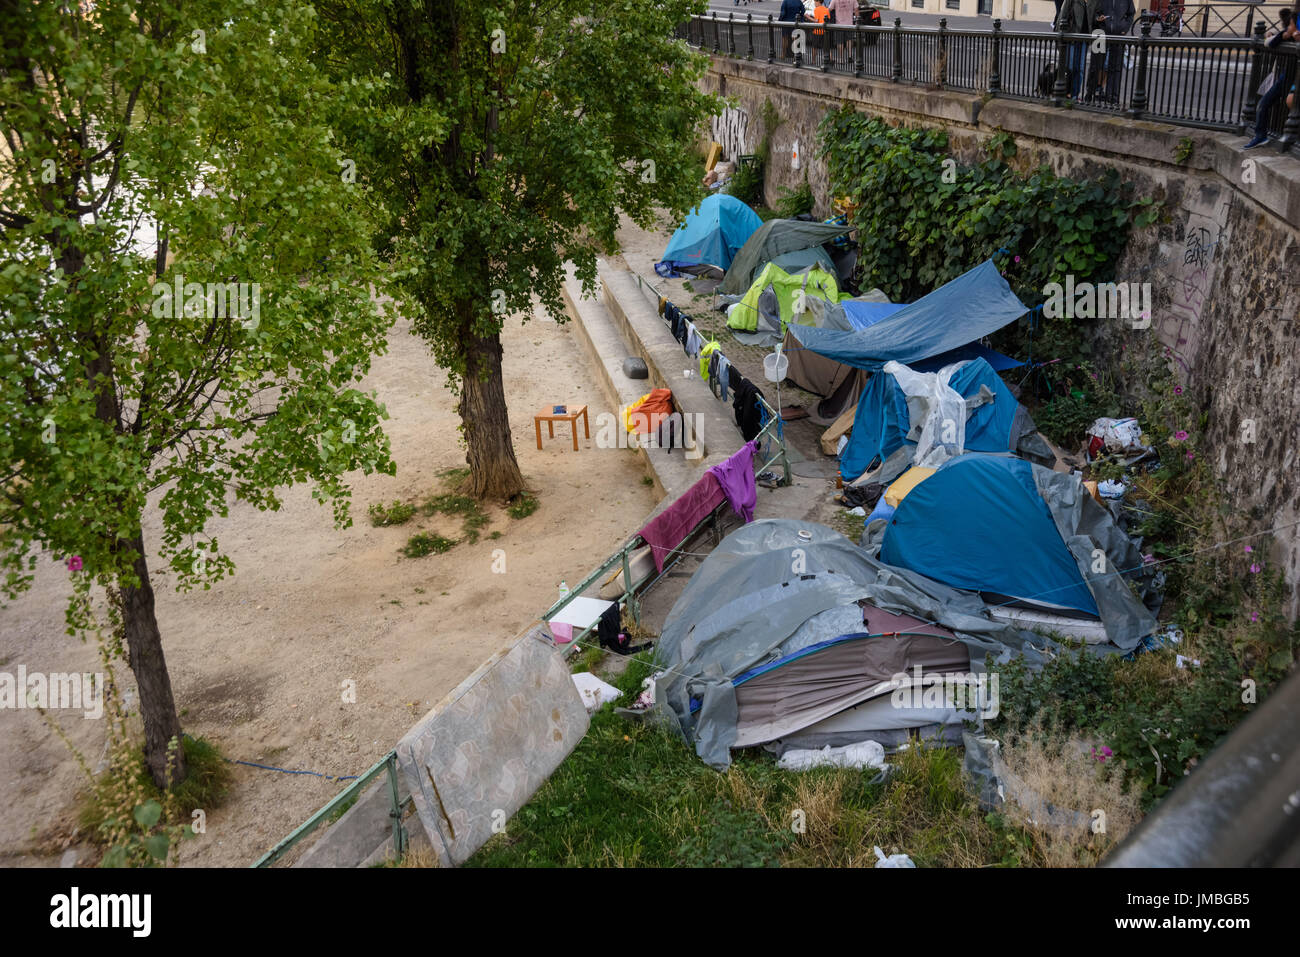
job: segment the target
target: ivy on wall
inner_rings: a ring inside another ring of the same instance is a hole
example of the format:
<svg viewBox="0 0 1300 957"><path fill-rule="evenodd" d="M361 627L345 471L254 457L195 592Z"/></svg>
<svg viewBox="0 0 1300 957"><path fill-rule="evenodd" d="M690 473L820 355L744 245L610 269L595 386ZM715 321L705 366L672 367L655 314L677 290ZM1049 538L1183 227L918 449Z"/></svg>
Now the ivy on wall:
<svg viewBox="0 0 1300 957"><path fill-rule="evenodd" d="M910 302L992 257L1018 297L1034 310L1014 328L999 335L997 345L1018 355L1079 361L1088 355L1090 337L1082 319L1044 319L1041 309L1047 285L1072 275L1075 283L1112 281L1115 265L1133 227L1144 228L1158 215L1151 199L1133 199L1132 188L1113 170L1098 180L1078 181L1055 175L1047 165L1022 175L1006 162L1017 152L1012 136L1000 131L989 140L986 157L975 165L963 165L947 155L948 137L942 130L897 127L846 106L827 115L818 130L833 195L858 204L852 223L858 227L861 250L858 263L860 288L880 287L893 301Z"/></svg>

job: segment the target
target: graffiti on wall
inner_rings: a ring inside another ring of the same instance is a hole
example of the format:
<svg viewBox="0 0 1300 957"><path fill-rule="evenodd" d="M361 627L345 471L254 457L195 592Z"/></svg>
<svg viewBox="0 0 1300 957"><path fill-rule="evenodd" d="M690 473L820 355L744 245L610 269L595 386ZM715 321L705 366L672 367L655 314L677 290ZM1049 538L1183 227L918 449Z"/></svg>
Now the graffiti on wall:
<svg viewBox="0 0 1300 957"><path fill-rule="evenodd" d="M711 127L713 139L722 145L724 158L732 160L743 154L750 152L748 138L749 116L743 109L727 107L720 115L713 118Z"/></svg>
<svg viewBox="0 0 1300 957"><path fill-rule="evenodd" d="M1235 190L1229 190L1226 197L1218 202L1211 214L1190 209L1181 248L1171 259L1166 269L1166 279L1170 281L1168 311L1157 324L1159 338L1169 349L1184 373L1189 372L1197 354L1201 317L1215 277L1216 264L1222 256L1228 237L1229 218L1237 200Z"/></svg>

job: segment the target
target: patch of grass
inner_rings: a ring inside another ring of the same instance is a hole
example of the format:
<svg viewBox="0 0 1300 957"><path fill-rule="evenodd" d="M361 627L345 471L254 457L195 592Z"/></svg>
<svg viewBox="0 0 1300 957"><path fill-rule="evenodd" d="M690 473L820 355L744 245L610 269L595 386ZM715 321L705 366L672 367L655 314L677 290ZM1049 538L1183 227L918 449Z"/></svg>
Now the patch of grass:
<svg viewBox="0 0 1300 957"><path fill-rule="evenodd" d="M507 512L512 518L519 519L527 517L535 512L540 504L537 499L529 495L524 494L517 497L507 508Z"/></svg>
<svg viewBox="0 0 1300 957"><path fill-rule="evenodd" d="M220 806L228 793L233 770L214 744L203 737L181 736L188 772L186 779L174 788L168 798L186 814L196 808L208 812ZM79 824L92 840L97 840L101 833L101 826L114 809L107 807L99 789L91 788L78 812ZM138 746L131 750L130 759L134 769L135 780L142 792L144 800L164 801L163 791L154 783L144 757L143 748Z"/></svg>
<svg viewBox="0 0 1300 957"><path fill-rule="evenodd" d="M498 530L494 530L489 534L489 539L496 540L502 538L502 533Z"/></svg>
<svg viewBox="0 0 1300 957"><path fill-rule="evenodd" d="M462 527L465 539L472 544L478 541L482 529L490 523L490 518L482 511L478 502L470 496L453 493L444 493L430 497L422 507L423 513L427 515L438 513L462 517Z"/></svg>
<svg viewBox="0 0 1300 957"><path fill-rule="evenodd" d="M644 475L641 480L642 484L646 486L654 486L654 481L653 477L649 475Z"/></svg>
<svg viewBox="0 0 1300 957"><path fill-rule="evenodd" d="M723 775L706 767L680 737L659 725L626 722L608 705L594 715L587 735L526 806L468 862L469 866L874 866L876 844L887 853L908 853L919 866L976 866L1014 862L1014 824L995 829L962 784L960 750L912 748L893 758L894 772L882 782L875 770L819 769L799 774L777 770L773 757L758 749L736 753L734 765ZM623 705L653 668L648 652L634 658L614 682L624 693Z"/></svg>
<svg viewBox="0 0 1300 957"><path fill-rule="evenodd" d="M439 477L443 479L445 483L451 486L457 486L464 482L469 478L471 471L468 467L447 468L438 473Z"/></svg>
<svg viewBox="0 0 1300 957"><path fill-rule="evenodd" d="M586 647L581 654L577 656L571 669L571 673L593 672L606 656L604 650L598 646Z"/></svg>
<svg viewBox="0 0 1300 957"><path fill-rule="evenodd" d="M402 550L402 554L411 558L423 557L435 553L441 554L449 550L457 544L455 541L433 533L419 533L410 538Z"/></svg>
<svg viewBox="0 0 1300 957"><path fill-rule="evenodd" d="M408 521L415 513L415 506L398 501L394 501L388 507L380 503L371 504L368 511L372 526L381 527L400 525Z"/></svg>

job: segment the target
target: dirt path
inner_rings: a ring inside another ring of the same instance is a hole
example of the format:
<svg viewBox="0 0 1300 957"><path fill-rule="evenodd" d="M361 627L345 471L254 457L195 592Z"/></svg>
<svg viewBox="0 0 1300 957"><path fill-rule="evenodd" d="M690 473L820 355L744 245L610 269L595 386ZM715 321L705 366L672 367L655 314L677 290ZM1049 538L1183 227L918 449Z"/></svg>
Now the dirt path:
<svg viewBox="0 0 1300 957"><path fill-rule="evenodd" d="M425 348L400 319L363 388L375 388L392 416L387 425L398 475L353 478L353 526L339 532L305 487L288 490L279 513L263 513L243 504L209 526L238 567L235 576L204 592L177 594L167 575L154 575L164 645L185 729L216 741L228 757L290 769L357 775L385 753L416 719L554 600L561 578L573 584L638 526L656 503L635 451L595 448L595 417L607 406L569 327L542 318L509 324L504 334L506 389L517 456L542 506L530 518L512 519L497 507L479 542L418 559L401 558L398 549L420 528L457 538L459 519L419 516L401 527L373 528L365 514L370 503L420 500L439 489L438 472L463 465L453 398ZM71 836L73 798L85 781L67 749L34 711L0 711L0 865L53 864ZM338 783L238 766L226 805L207 813L207 833L186 845L182 863L212 866L247 865L338 791ZM96 650L62 634L68 572L48 557L40 562L33 590L0 612L0 671L98 671ZM588 404L593 430L574 454L565 424L537 451L531 414L550 403ZM104 745L103 723L62 711L59 723L94 766ZM493 551L505 550L506 574L492 573ZM343 703L342 684L356 681L356 704ZM158 526L150 515L145 536L157 542Z"/></svg>

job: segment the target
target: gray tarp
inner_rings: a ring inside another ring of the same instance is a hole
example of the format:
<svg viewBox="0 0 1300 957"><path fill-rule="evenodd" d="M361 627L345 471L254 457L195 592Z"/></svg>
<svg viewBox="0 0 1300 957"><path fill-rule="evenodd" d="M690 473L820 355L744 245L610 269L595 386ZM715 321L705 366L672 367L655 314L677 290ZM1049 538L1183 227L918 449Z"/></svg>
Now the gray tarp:
<svg viewBox="0 0 1300 957"><path fill-rule="evenodd" d="M852 226L840 226L794 220L774 219L766 222L752 235L734 258L718 291L723 294L740 296L747 292L758 273L765 264L783 255L820 246L853 230Z"/></svg>
<svg viewBox="0 0 1300 957"><path fill-rule="evenodd" d="M1020 655L1036 666L1055 645L1045 637L992 620L978 595L945 586L916 573L887 566L837 532L815 523L775 519L756 521L731 533L703 562L668 615L658 643L657 661L667 671L656 683L656 706L671 717L706 763L721 770L729 765L738 712L733 679L752 667L780 656L787 642L812 616L865 598L878 607L943 625L969 648L972 671L981 671L988 653L1001 663ZM703 702L694 716L689 708L692 696ZM798 538L800 529L811 533L808 542Z"/></svg>

